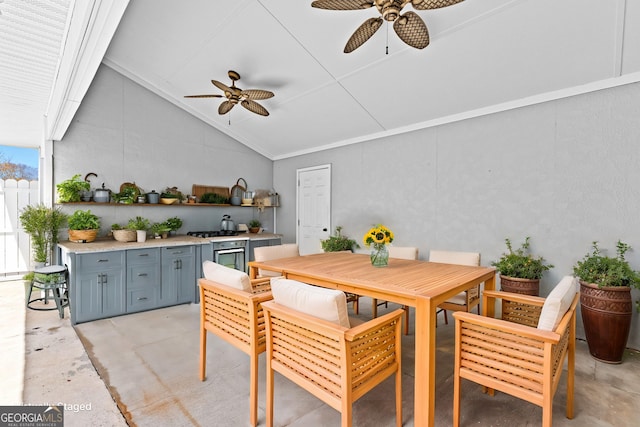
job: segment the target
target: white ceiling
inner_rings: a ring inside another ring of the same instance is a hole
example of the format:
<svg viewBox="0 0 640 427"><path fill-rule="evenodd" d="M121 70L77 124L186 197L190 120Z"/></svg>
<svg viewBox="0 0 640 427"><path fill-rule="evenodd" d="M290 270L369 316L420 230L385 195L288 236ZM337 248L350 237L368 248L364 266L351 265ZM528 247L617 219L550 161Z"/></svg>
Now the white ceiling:
<svg viewBox="0 0 640 427"><path fill-rule="evenodd" d="M637 75L640 70L640 1L624 0L469 0L443 9L417 12L429 27L431 44L422 51L404 45L391 29L388 36L389 54L385 54L387 31L384 25L371 39L351 54L341 52L352 32L369 17L377 16L374 8L356 11L330 11L310 8L311 0L188 0L137 0L129 2L102 62L225 133L270 158L277 159L410 130L529 102L570 88ZM259 102L271 112L269 117L258 116L239 106L229 115L221 116L216 112L221 99L185 99L183 95L221 92L210 83L211 78L229 84L227 70L237 70L243 78L236 84L243 89L257 88L273 91L276 97ZM4 66L5 53L0 49L0 111L3 128L14 123L3 119L21 102L20 90L6 109L5 76L19 72ZM0 4L0 36L27 37L16 28L4 27L13 0ZM103 5L127 0L92 0ZM64 5L70 0L39 1ZM25 81L23 89L33 85Z"/></svg>

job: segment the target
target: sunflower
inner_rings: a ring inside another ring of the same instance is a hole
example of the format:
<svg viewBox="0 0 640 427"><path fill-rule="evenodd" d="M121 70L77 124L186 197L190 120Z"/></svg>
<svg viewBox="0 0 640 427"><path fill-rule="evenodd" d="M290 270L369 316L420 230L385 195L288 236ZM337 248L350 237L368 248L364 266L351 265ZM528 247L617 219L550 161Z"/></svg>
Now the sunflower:
<svg viewBox="0 0 640 427"><path fill-rule="evenodd" d="M379 224L367 230L363 238L364 245L368 247L372 244L376 245L387 244L392 242L394 238L393 232L383 225Z"/></svg>

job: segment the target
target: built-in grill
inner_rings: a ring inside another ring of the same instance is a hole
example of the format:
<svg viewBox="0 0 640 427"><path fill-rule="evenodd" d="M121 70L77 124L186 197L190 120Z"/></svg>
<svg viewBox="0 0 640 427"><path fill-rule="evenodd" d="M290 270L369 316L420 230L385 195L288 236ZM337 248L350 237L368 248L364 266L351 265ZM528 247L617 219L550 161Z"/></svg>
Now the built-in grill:
<svg viewBox="0 0 640 427"><path fill-rule="evenodd" d="M232 230L216 230L212 231L190 231L185 234L196 237L207 238L211 237L230 236L237 236L239 232Z"/></svg>

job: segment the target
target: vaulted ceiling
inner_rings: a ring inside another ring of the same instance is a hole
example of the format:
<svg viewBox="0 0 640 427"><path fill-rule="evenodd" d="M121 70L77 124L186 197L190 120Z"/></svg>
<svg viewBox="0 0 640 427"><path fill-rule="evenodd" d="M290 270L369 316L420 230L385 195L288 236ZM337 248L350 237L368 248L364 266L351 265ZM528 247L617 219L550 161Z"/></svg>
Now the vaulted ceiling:
<svg viewBox="0 0 640 427"><path fill-rule="evenodd" d="M7 60L21 55L5 51L0 42L0 143L6 144L6 136L18 135L19 108L31 109L42 125L42 116L64 118L39 134L60 139L100 61L230 136L270 158L277 159L407 131L550 98L605 82L640 81L640 2L628 0L466 0L453 6L431 11L416 11L429 28L431 43L423 51L406 46L386 24L355 52L343 54L344 45L356 28L368 18L378 16L375 8L352 11L329 11L310 7L311 0L181 0L92 0L94 19L84 35L77 35L86 45L90 29L101 28L100 36L111 41L96 42L93 50L77 49L75 72L67 80L70 88L77 79L85 79L75 91L62 91L60 100L31 102L30 90L47 95L47 73L56 68L50 62L32 64L45 75L30 71L23 80L10 80L25 71L21 63L8 65ZM80 2L65 0L4 1L0 6L0 39L8 37L19 45L29 43L21 62L34 56L48 58L55 53L55 39L63 40L62 58L72 37L60 28L62 20L58 9L73 6L76 18ZM217 113L220 98L190 99L183 95L221 93L211 82L212 78L229 85L228 70L236 70L242 77L236 84L243 89L265 89L276 93L274 98L259 101L271 114L267 117L256 115L239 106L223 117ZM17 3L46 4L47 19L20 21L16 16ZM83 66L81 56L100 55ZM100 19L99 8L110 18ZM73 19L67 20L67 28L73 28ZM415 10L408 4L403 11Z"/></svg>

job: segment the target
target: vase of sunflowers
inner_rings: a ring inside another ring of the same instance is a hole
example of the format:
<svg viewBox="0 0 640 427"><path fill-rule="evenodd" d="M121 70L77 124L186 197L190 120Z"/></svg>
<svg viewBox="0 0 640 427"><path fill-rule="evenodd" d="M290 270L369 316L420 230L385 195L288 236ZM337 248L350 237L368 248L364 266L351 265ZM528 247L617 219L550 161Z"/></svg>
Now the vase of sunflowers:
<svg viewBox="0 0 640 427"><path fill-rule="evenodd" d="M370 258L371 264L375 267L385 267L388 265L389 255L387 244L391 243L394 237L393 232L383 225L378 224L367 231L363 237L363 241L366 246L371 248Z"/></svg>

